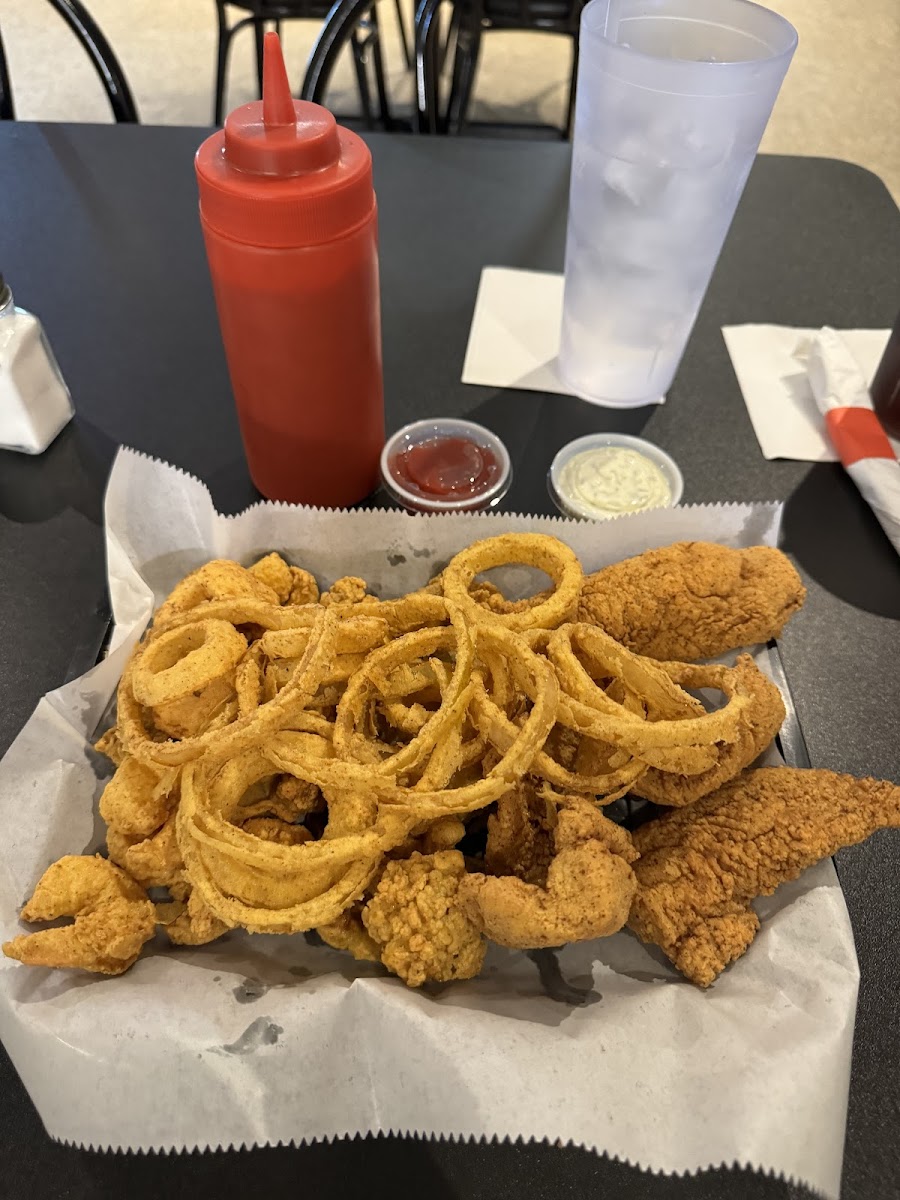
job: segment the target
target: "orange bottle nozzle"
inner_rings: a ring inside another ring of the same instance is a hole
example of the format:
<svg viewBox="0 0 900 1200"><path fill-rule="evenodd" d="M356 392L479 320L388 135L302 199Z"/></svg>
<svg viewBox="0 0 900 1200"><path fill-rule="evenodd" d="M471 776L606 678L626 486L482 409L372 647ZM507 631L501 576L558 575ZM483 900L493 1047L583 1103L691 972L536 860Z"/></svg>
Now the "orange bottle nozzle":
<svg viewBox="0 0 900 1200"><path fill-rule="evenodd" d="M285 66L279 38L275 32L266 32L264 42L263 92L263 122L266 129L296 125L296 113Z"/></svg>

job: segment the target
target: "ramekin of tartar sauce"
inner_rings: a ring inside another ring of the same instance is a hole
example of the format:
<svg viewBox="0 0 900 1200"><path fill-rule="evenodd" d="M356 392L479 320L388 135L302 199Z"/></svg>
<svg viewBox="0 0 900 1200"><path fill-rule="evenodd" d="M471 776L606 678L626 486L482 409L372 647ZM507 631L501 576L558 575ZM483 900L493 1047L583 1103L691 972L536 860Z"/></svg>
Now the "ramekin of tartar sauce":
<svg viewBox="0 0 900 1200"><path fill-rule="evenodd" d="M564 446L553 459L548 476L548 489L556 505L564 515L581 519L600 520L654 508L670 507L679 503L683 490L683 478L677 465L668 454L644 439L617 433L601 433L578 438Z"/></svg>

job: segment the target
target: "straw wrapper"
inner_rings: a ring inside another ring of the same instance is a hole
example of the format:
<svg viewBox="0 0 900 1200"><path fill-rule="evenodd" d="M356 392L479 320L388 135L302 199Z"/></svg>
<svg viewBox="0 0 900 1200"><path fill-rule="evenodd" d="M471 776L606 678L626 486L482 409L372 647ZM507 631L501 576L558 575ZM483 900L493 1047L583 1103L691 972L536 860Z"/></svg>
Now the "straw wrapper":
<svg viewBox="0 0 900 1200"><path fill-rule="evenodd" d="M833 329L824 327L805 351L808 378L819 409L824 416L828 433L842 463L873 511L896 551L900 554L900 467L890 442L873 409L865 377L841 336Z"/></svg>
<svg viewBox="0 0 900 1200"><path fill-rule="evenodd" d="M301 1141L369 1131L560 1139L670 1173L733 1161L802 1180L828 1197L838 1195L858 973L848 917L831 863L823 863L760 904L764 927L748 954L705 993L682 981L659 954L627 934L561 949L542 978L529 955L492 948L482 978L425 992L410 990L380 969L295 937L229 936L205 947L174 950L159 942L123 977L110 979L32 968L0 959L0 1034L51 1135L77 1144L123 1148L185 1148ZM46 865L62 854L96 848L102 841L95 803L102 786L88 741L106 711L125 657L161 597L187 572L212 557L227 555L246 562L273 548L313 570L325 585L346 572L363 575L384 597L422 584L456 551L482 535L530 529L563 536L591 570L646 548L686 538L705 538L736 546L775 542L780 512L776 504L687 507L599 524L512 516L413 517L397 512L338 513L265 504L230 519L216 515L205 487L173 469L124 450L113 467L106 507L110 591L117 628L110 657L84 677L46 696L0 766L0 936L21 932L17 911Z"/></svg>

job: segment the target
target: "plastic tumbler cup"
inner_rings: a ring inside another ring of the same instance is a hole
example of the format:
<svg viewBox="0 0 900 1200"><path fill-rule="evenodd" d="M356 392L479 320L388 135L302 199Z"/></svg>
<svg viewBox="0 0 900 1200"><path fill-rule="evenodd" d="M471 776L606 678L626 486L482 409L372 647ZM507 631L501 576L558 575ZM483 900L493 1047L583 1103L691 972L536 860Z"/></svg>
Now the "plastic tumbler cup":
<svg viewBox="0 0 900 1200"><path fill-rule="evenodd" d="M566 252L564 309L559 360L560 374L575 394L599 404L628 408L660 399L674 377L780 87L798 42L795 29L782 17L747 0L593 0L583 10Z"/></svg>

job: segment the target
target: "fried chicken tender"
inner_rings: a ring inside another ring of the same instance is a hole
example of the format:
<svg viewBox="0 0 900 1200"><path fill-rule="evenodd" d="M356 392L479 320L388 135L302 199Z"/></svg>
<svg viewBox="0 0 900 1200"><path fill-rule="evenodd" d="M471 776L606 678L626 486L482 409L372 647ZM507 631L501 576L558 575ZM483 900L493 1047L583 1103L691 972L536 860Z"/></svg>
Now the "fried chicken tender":
<svg viewBox="0 0 900 1200"><path fill-rule="evenodd" d="M105 756L118 767L124 759L126 754L118 733L116 726L112 726L95 742L93 747L95 751Z"/></svg>
<svg viewBox="0 0 900 1200"><path fill-rule="evenodd" d="M121 833L141 837L149 837L162 826L177 800L176 771L155 769L128 756L121 763L102 793L99 803L100 814L107 825Z"/></svg>
<svg viewBox="0 0 900 1200"><path fill-rule="evenodd" d="M782 551L762 546L739 550L704 542L680 542L621 561L585 578L576 619L597 625L634 652L657 659L686 661L714 657L739 647L765 642L779 635L790 616L801 607L807 593L795 569Z"/></svg>
<svg viewBox="0 0 900 1200"><path fill-rule="evenodd" d="M286 603L290 605L302 605L318 603L319 598L319 588L314 576L307 570L293 566L290 568L292 582L291 587Z"/></svg>
<svg viewBox="0 0 900 1200"><path fill-rule="evenodd" d="M21 917L28 922L43 922L65 917L75 917L74 924L16 937L2 946L4 954L29 965L63 968L77 968L108 975L120 975L133 964L145 943L154 936L156 912L143 889L122 870L99 856L79 856L69 855L52 864L40 879L30 900L22 910Z"/></svg>
<svg viewBox="0 0 900 1200"><path fill-rule="evenodd" d="M210 561L188 575L177 584L156 614L154 626L158 628L171 618L190 609L207 600L242 598L255 598L274 604L279 604L277 593L255 574L231 560L221 559Z"/></svg>
<svg viewBox="0 0 900 1200"><path fill-rule="evenodd" d="M196 946L210 943L228 932L228 928L208 907L196 891L192 889L186 891L185 900L167 905L156 905L157 920L166 915L170 918L162 920L166 934L172 943L178 945Z"/></svg>
<svg viewBox="0 0 900 1200"><path fill-rule="evenodd" d="M488 818L488 831L485 852L485 864L490 874L501 876L514 875L527 883L542 887L546 884L548 870L554 854L554 836L558 820L556 806L542 795L538 794L529 782L525 781L499 799L495 813Z"/></svg>
<svg viewBox="0 0 900 1200"><path fill-rule="evenodd" d="M316 931L325 943L333 948L348 952L358 961L381 962L381 947L367 932L363 925L360 913L354 910L346 910L334 922L317 927Z"/></svg>
<svg viewBox="0 0 900 1200"><path fill-rule="evenodd" d="M293 578L290 566L285 561L277 552L273 552L260 559L249 568L251 574L274 591L279 601L282 605L287 602L293 586Z"/></svg>
<svg viewBox="0 0 900 1200"><path fill-rule="evenodd" d="M156 834L146 839L137 840L110 828L107 833L107 846L111 858L143 887L169 887L184 880L184 865L176 834L176 818L174 813Z"/></svg>
<svg viewBox="0 0 900 1200"><path fill-rule="evenodd" d="M322 594L320 598L320 603L326 606L333 604L352 604L359 603L367 597L367 586L366 581L359 577L347 576L336 580L330 589Z"/></svg>
<svg viewBox="0 0 900 1200"><path fill-rule="evenodd" d="M248 792L230 818L238 823L254 817L275 817L290 824L296 823L309 813L323 806L322 794L315 785L288 775L281 775L273 786L268 780L259 788L259 796Z"/></svg>
<svg viewBox="0 0 900 1200"><path fill-rule="evenodd" d="M285 846L300 845L312 839L312 835L308 829L301 825L288 823L276 817L270 817L260 816L247 819L243 822L242 827L244 831L262 840L279 844Z"/></svg>
<svg viewBox="0 0 900 1200"><path fill-rule="evenodd" d="M515 876L491 876L475 873L466 876L459 885L459 903L472 921L490 940L515 949L538 949L610 935L625 925L637 884L630 864L637 856L628 833L598 812L590 802L576 797L566 797L566 806L559 811L554 837L554 855L547 870L545 887L533 885Z"/></svg>
<svg viewBox="0 0 900 1200"><path fill-rule="evenodd" d="M486 947L477 927L458 904L457 894L466 871L463 855L453 849L429 855L413 853L409 859L388 863L373 896L363 910L362 921L369 936L379 945L381 962L413 988L429 980L441 982L476 977L480 971Z"/></svg>
<svg viewBox="0 0 900 1200"><path fill-rule="evenodd" d="M694 775L685 775L649 768L632 786L632 793L662 806L681 807L692 804L735 777L755 760L771 742L780 728L785 716L784 702L779 689L756 665L749 654L739 655L734 670L737 694L747 696L750 702L739 714L737 739L729 744L720 744L717 748L717 761L710 769ZM665 663L665 667L677 684L689 688L715 687L717 679L728 669L716 665L700 666L678 663Z"/></svg>
<svg viewBox="0 0 900 1200"><path fill-rule="evenodd" d="M750 904L755 897L773 893L780 884L798 877L805 868L884 827L900 827L900 787L868 778L860 780L828 771L781 767L750 770L687 809L675 811L640 827L633 836L641 856L634 868L639 885L627 924L643 941L657 944L684 975L699 986L708 987L726 966L745 952L759 930L759 920Z"/></svg>
<svg viewBox="0 0 900 1200"><path fill-rule="evenodd" d="M532 596L513 601L506 598L500 588L485 579L476 583L469 589L470 593L477 602L490 611L499 614L512 614L524 612L549 598L552 594L553 589L547 589Z"/></svg>

